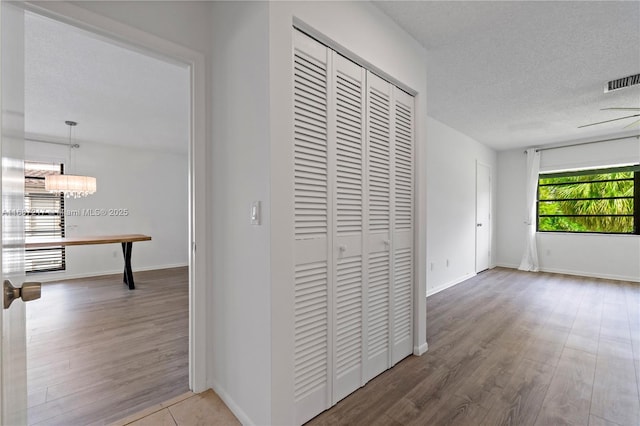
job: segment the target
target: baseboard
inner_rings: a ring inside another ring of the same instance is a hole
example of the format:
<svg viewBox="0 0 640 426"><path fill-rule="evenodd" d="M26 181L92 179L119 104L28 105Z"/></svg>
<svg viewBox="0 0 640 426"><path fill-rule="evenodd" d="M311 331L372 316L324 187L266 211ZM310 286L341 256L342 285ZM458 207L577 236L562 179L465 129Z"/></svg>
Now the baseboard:
<svg viewBox="0 0 640 426"><path fill-rule="evenodd" d="M540 268L540 272L544 272L561 274L577 276L606 279L612 280L623 281L640 282L640 277L623 276L619 275L609 274L592 273L588 272L568 270L552 268Z"/></svg>
<svg viewBox="0 0 640 426"><path fill-rule="evenodd" d="M70 274L65 271L61 271L37 273L27 275L28 278L36 278L40 282L49 282L73 279L85 278L119 274L123 273L122 269L115 270ZM139 272L180 267L187 267L188 263L179 263L177 264L159 265L153 266L135 267L133 273Z"/></svg>
<svg viewBox="0 0 640 426"><path fill-rule="evenodd" d="M428 297L435 294L454 286L455 285L467 280L476 276L476 273L470 273L444 284L437 288L430 291L427 291L427 297Z"/></svg>
<svg viewBox="0 0 640 426"><path fill-rule="evenodd" d="M252 425L256 424L250 418L236 403L225 390L221 387L217 381L212 380L211 388L212 388L229 409L236 417L242 425Z"/></svg>
<svg viewBox="0 0 640 426"><path fill-rule="evenodd" d="M421 356L422 355L428 351L428 344L429 343L425 342L419 346L415 346L413 351L413 355L417 356Z"/></svg>
<svg viewBox="0 0 640 426"><path fill-rule="evenodd" d="M540 272L554 273L559 274L595 278L615 280L619 281L623 281L640 282L640 277L636 277L608 274L593 273L582 271L578 271L555 268L544 268L540 267ZM502 264L500 263L496 266L512 269L518 269L518 265L506 264Z"/></svg>
<svg viewBox="0 0 640 426"><path fill-rule="evenodd" d="M501 263L496 263L495 267L501 267L511 269L518 269L519 265L519 264Z"/></svg>

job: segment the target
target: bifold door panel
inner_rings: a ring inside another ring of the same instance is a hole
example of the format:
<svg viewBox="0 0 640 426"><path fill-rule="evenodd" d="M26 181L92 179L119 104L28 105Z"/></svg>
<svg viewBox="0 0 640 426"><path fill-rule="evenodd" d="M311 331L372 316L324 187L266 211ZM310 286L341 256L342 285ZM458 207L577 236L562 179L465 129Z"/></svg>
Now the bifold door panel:
<svg viewBox="0 0 640 426"><path fill-rule="evenodd" d="M294 310L294 405L296 423L303 423L334 404L411 353L413 332L412 322L413 290L414 134L413 97L386 81L299 31L294 30L293 72L294 76L293 182L295 263L293 296Z"/></svg>

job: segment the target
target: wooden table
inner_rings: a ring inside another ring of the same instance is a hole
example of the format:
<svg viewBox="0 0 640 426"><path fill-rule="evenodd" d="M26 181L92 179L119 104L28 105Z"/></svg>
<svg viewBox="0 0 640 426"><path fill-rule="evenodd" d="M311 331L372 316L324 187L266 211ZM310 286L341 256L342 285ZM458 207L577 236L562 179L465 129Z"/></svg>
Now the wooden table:
<svg viewBox="0 0 640 426"><path fill-rule="evenodd" d="M25 248L47 248L63 246L86 245L121 243L123 252L124 262L124 271L123 282L129 286L129 289L134 289L135 287L131 265L132 243L140 241L148 241L152 239L150 236L139 234L124 234L122 235L94 236L78 237L45 237L41 238L35 237L25 239Z"/></svg>

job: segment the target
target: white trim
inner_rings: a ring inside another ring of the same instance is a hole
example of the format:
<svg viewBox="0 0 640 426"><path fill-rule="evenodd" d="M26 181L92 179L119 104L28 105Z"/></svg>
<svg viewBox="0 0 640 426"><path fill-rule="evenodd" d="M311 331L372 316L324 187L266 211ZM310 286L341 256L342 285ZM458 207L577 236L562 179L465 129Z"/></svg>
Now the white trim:
<svg viewBox="0 0 640 426"><path fill-rule="evenodd" d="M640 238L640 235L635 234L615 233L606 233L584 232L572 232L550 231L537 231L536 236L554 235L577 236L583 236L607 238L615 237L628 238Z"/></svg>
<svg viewBox="0 0 640 426"><path fill-rule="evenodd" d="M454 286L467 280L476 276L478 274L474 273L470 273L458 278L457 278L442 285L433 290L427 291L427 297L428 297L435 294Z"/></svg>
<svg viewBox="0 0 640 426"><path fill-rule="evenodd" d="M218 383L215 379L211 379L211 387L215 393L216 393L229 409L236 417L242 425L254 425L257 424L250 419L250 418L240 407Z"/></svg>
<svg viewBox="0 0 640 426"><path fill-rule="evenodd" d="M519 264L507 263L498 262L494 265L497 267L501 267L511 269L518 269Z"/></svg>
<svg viewBox="0 0 640 426"><path fill-rule="evenodd" d="M414 347L413 351L413 355L417 356L421 356L422 355L428 351L428 344L429 343L425 342L419 346Z"/></svg>
<svg viewBox="0 0 640 426"><path fill-rule="evenodd" d="M206 231L206 145L206 89L205 58L203 54L106 17L68 3L67 2L25 2L25 8L30 11L86 30L131 49L139 49L146 54L153 54L166 60L180 63L189 67L191 80L190 91L191 104L189 152L189 233L188 242L191 249L189 253L189 280L190 286L189 305L189 383L192 390L197 393L206 390L207 367L206 362L207 319L206 312L206 262L207 258Z"/></svg>
<svg viewBox="0 0 640 426"><path fill-rule="evenodd" d="M609 274L592 273L581 271L577 271L561 269L551 268L541 268L540 271L542 272L560 274L593 278L597 278L614 280L623 281L640 282L640 277L625 276L621 275Z"/></svg>
<svg viewBox="0 0 640 426"><path fill-rule="evenodd" d="M329 37L306 22L295 15L293 17L293 27L311 37L327 47L376 75L384 80L397 87L414 97L419 93L416 90L400 81L373 64Z"/></svg>
<svg viewBox="0 0 640 426"><path fill-rule="evenodd" d="M567 270L563 269L551 268L542 268L541 266L539 272L568 275L592 278L608 279L611 280L621 281L640 282L640 277L626 276L622 275L608 274L593 273L582 271ZM496 266L512 269L517 269L518 265L502 263Z"/></svg>

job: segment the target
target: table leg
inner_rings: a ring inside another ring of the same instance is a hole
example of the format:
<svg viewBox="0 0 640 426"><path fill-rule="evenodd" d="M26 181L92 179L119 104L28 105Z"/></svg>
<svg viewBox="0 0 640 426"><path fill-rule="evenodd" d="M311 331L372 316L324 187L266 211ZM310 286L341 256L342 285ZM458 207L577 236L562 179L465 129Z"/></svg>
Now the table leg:
<svg viewBox="0 0 640 426"><path fill-rule="evenodd" d="M135 287L131 265L132 242L123 242L122 245L123 254L125 266L124 267L123 282L128 285L130 290L135 289Z"/></svg>

